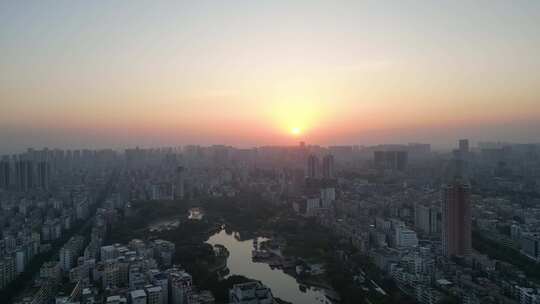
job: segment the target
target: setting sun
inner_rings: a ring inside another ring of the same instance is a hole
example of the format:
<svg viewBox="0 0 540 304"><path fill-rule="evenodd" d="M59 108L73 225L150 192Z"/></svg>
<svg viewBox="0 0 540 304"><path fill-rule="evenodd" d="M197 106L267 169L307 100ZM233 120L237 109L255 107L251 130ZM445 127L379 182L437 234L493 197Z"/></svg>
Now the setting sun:
<svg viewBox="0 0 540 304"><path fill-rule="evenodd" d="M299 135L301 133L301 129L297 127L293 127L291 130L291 133L294 135Z"/></svg>

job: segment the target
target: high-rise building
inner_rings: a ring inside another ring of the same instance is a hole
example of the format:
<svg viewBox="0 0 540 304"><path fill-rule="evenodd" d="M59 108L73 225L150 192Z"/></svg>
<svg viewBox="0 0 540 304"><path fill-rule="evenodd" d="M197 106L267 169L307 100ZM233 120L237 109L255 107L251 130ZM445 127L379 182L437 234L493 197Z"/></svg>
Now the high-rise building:
<svg viewBox="0 0 540 304"><path fill-rule="evenodd" d="M406 167L407 167L408 157L408 152L406 151L396 151L395 153L395 157L396 161L395 168L396 169L399 171L405 171Z"/></svg>
<svg viewBox="0 0 540 304"><path fill-rule="evenodd" d="M24 248L18 248L15 252L15 265L16 273L19 274L21 273L25 270L27 262L27 258L25 253Z"/></svg>
<svg viewBox="0 0 540 304"><path fill-rule="evenodd" d="M320 199L322 208L330 208L335 200L335 188L331 187L320 188Z"/></svg>
<svg viewBox="0 0 540 304"><path fill-rule="evenodd" d="M192 279L191 275L182 270L174 269L169 271L170 294L170 304L183 304L190 303L190 301L193 289L192 283Z"/></svg>
<svg viewBox="0 0 540 304"><path fill-rule="evenodd" d="M322 173L324 178L326 179L330 179L334 178L334 157L332 154L328 154L323 157Z"/></svg>
<svg viewBox="0 0 540 304"><path fill-rule="evenodd" d="M147 296L147 304L162 304L163 302L163 292L161 287L159 286L147 286L149 287L145 287L145 289Z"/></svg>
<svg viewBox="0 0 540 304"><path fill-rule="evenodd" d="M452 182L443 186L442 211L442 232L443 254L448 257L453 256L463 256L471 253L471 214L470 191L470 185L458 179Z"/></svg>
<svg viewBox="0 0 540 304"><path fill-rule="evenodd" d="M84 237L80 236L72 236L68 241L60 250L59 255L60 265L60 269L65 272L69 272L72 268L76 266L78 254L82 251L84 244Z"/></svg>
<svg viewBox="0 0 540 304"><path fill-rule="evenodd" d="M375 167L379 169L392 170L403 171L406 169L408 161L408 151L374 151L374 163Z"/></svg>
<svg viewBox="0 0 540 304"><path fill-rule="evenodd" d="M147 304L147 296L145 291L141 289L137 289L130 292L130 303L135 304Z"/></svg>
<svg viewBox="0 0 540 304"><path fill-rule="evenodd" d="M111 261L105 261L103 266L102 275L102 284L103 288L111 288L119 285L120 279L120 268L119 263L109 260Z"/></svg>
<svg viewBox="0 0 540 304"><path fill-rule="evenodd" d="M128 279L130 291L131 290L143 289L146 284L145 276L143 273L142 268L138 265L130 265L127 267L128 273Z"/></svg>
<svg viewBox="0 0 540 304"><path fill-rule="evenodd" d="M14 279L16 275L16 269L15 260L12 256L8 256L1 259L0 260L0 289L2 289Z"/></svg>
<svg viewBox="0 0 540 304"><path fill-rule="evenodd" d="M184 197L185 192L184 175L184 167L180 166L178 166L176 170L176 174L175 176L176 182L174 186L174 198L177 199L183 199Z"/></svg>
<svg viewBox="0 0 540 304"><path fill-rule="evenodd" d="M317 178L319 175L319 161L318 157L312 154L308 156L307 160L306 177L309 178Z"/></svg>
<svg viewBox="0 0 540 304"><path fill-rule="evenodd" d="M396 247L400 248L403 247L413 247L418 246L418 240L416 232L412 230L408 229L404 227L396 227L395 232L395 241Z"/></svg>
<svg viewBox="0 0 540 304"><path fill-rule="evenodd" d="M60 265L61 270L65 272L67 272L71 270L75 265L75 256L76 254L73 249L69 246L65 246L63 247L62 247L59 253Z"/></svg>
<svg viewBox="0 0 540 304"><path fill-rule="evenodd" d="M11 181L11 175L10 164L9 159L3 159L1 160L0 161L0 189L7 189L10 187Z"/></svg>
<svg viewBox="0 0 540 304"><path fill-rule="evenodd" d="M49 188L50 172L50 164L45 161L41 161L37 163L37 186L44 190L48 190Z"/></svg>
<svg viewBox="0 0 540 304"><path fill-rule="evenodd" d="M29 160L20 159L15 162L16 183L18 191L26 191L34 187L34 166L33 162Z"/></svg>
<svg viewBox="0 0 540 304"><path fill-rule="evenodd" d="M522 249L521 250L522 254L526 255L526 256L535 261L538 262L540 261L540 234L536 233L532 233L530 234L526 234L521 237L521 245Z"/></svg>
<svg viewBox="0 0 540 304"><path fill-rule="evenodd" d="M82 220L86 219L89 215L89 201L88 197L79 197L81 198L77 198L74 202L76 219L81 220Z"/></svg>
<svg viewBox="0 0 540 304"><path fill-rule="evenodd" d="M440 233L440 217L441 212L440 210L440 206L428 206L420 204L415 205L415 227L421 231L426 234L431 234Z"/></svg>
<svg viewBox="0 0 540 304"><path fill-rule="evenodd" d="M102 261L106 261L115 259L119 255L118 251L116 247L112 245L108 245L106 246L102 246L100 249L100 256Z"/></svg>
<svg viewBox="0 0 540 304"><path fill-rule="evenodd" d="M161 287L161 295L162 303L160 304L168 304L169 302L169 295L168 297L169 291L169 280L167 274L161 272L157 272L157 273L152 274L152 281L155 286L157 286Z"/></svg>
<svg viewBox="0 0 540 304"><path fill-rule="evenodd" d="M469 153L469 140L467 139L460 139L459 142L459 150L462 155L463 156L464 156Z"/></svg>

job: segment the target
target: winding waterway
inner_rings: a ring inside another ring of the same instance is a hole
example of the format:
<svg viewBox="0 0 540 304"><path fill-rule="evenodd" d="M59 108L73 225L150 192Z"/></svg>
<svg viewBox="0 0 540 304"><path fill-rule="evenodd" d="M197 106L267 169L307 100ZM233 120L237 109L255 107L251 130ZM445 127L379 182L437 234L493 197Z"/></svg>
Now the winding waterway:
<svg viewBox="0 0 540 304"><path fill-rule="evenodd" d="M324 290L313 287L309 287L304 291L300 290L300 285L295 278L285 273L280 269L271 269L269 265L265 263L257 263L252 261L253 240L238 241L233 234L227 234L225 230L221 230L210 237L207 243L213 245L220 244L225 246L228 250L230 255L227 261L227 265L230 272L229 275L240 275L260 281L271 289L274 296L286 301L296 304L302 304L331 303L325 296ZM265 240L264 238L258 238L259 243Z"/></svg>

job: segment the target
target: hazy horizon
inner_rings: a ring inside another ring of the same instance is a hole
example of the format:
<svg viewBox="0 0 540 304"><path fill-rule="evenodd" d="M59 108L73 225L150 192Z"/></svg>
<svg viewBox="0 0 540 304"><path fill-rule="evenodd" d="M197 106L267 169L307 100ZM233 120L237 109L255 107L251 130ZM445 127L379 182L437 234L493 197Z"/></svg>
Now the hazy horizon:
<svg viewBox="0 0 540 304"><path fill-rule="evenodd" d="M0 153L14 153L33 147L85 148L225 144L244 147L267 145L291 145L301 141L321 145L356 144L362 145L417 142L431 143L436 148L451 148L460 137L473 141L540 142L540 56L540 2L530 1L431 2L423 1L400 2L358 1L328 2L321 1L271 2L243 1L180 3L134 1L100 2L47 1L21 2L0 2L0 100Z"/></svg>

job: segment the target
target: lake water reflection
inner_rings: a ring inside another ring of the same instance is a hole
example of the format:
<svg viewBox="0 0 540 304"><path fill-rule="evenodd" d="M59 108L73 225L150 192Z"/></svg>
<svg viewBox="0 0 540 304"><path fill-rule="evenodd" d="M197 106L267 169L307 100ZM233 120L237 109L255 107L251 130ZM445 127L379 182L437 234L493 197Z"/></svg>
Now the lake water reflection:
<svg viewBox="0 0 540 304"><path fill-rule="evenodd" d="M280 269L271 269L269 265L265 263L256 263L252 261L253 239L241 241L237 240L233 234L227 234L224 229L221 231L211 236L207 242L212 245L219 244L224 245L229 251L230 255L227 262L227 265L230 272L229 275L240 275L260 281L271 289L274 296L286 301L297 304L331 303L325 296L324 290L312 287L308 288L304 291L300 291L300 285L295 278L285 273ZM258 238L259 243L265 240L264 238Z"/></svg>

